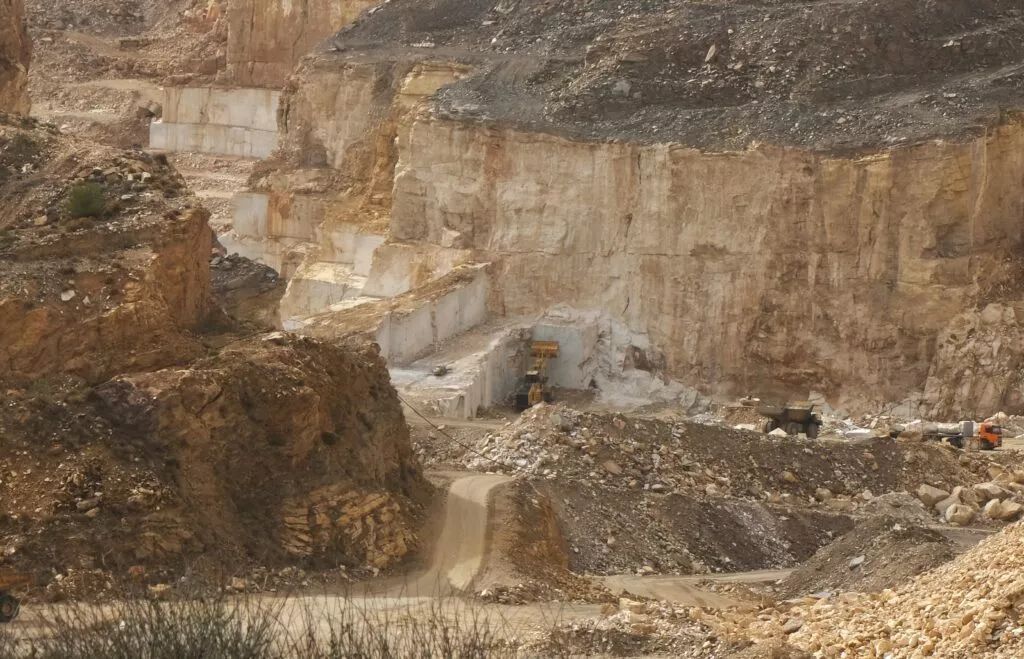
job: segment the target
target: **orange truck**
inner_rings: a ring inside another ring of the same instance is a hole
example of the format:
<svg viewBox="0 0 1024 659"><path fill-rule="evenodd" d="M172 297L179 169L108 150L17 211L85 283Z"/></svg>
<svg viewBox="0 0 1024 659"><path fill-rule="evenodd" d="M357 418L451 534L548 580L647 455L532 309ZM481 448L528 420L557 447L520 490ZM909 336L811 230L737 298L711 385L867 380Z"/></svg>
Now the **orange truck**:
<svg viewBox="0 0 1024 659"><path fill-rule="evenodd" d="M978 428L978 436L981 450L993 450L1002 446L1002 427L997 424L991 423L981 423Z"/></svg>
<svg viewBox="0 0 1024 659"><path fill-rule="evenodd" d="M925 431L925 437L947 442L957 448L964 448L986 450L994 450L1002 446L1002 427L998 424L987 422L978 423L967 421L952 427L957 428L956 432L941 431L941 428L932 432Z"/></svg>
<svg viewBox="0 0 1024 659"><path fill-rule="evenodd" d="M960 449L979 450L994 450L1002 446L1003 429L999 424L990 422L976 423L972 421L966 421L961 423L949 424L928 423L923 426L922 433L925 439L944 442ZM890 432L891 437L895 438L901 436L905 427L897 425Z"/></svg>

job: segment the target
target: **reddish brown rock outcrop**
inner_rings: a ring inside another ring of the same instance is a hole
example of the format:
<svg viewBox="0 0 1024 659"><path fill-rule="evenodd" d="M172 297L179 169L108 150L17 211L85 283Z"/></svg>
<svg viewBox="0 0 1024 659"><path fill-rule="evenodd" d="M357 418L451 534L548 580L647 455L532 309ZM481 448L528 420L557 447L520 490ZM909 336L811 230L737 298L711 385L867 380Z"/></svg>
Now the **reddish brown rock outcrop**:
<svg viewBox="0 0 1024 659"><path fill-rule="evenodd" d="M200 355L199 345L190 335L211 313L208 255L211 241L206 212L194 197L184 195L184 181L164 159L140 152L123 152L69 139L31 121L9 118L0 122L0 163L9 174L0 182L0 376L26 380L67 372L97 383L119 373L185 362ZM69 206L73 190L85 190L96 197L97 208L87 213Z"/></svg>
<svg viewBox="0 0 1024 659"><path fill-rule="evenodd" d="M28 71L31 54L31 43L26 29L24 0L6 0L0 3L0 111L22 114L28 114L30 107L28 91Z"/></svg>

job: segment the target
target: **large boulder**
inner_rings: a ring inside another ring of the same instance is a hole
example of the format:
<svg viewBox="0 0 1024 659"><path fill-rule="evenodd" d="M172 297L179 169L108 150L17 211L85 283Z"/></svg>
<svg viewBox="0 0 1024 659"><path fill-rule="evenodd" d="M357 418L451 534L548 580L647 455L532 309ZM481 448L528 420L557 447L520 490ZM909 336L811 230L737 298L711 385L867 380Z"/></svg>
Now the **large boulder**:
<svg viewBox="0 0 1024 659"><path fill-rule="evenodd" d="M989 482L974 485L971 489L978 499L980 504L984 504L992 500L996 499L1000 501L1010 497L1010 493L995 483Z"/></svg>
<svg viewBox="0 0 1024 659"><path fill-rule="evenodd" d="M975 514L975 510L969 506L962 504L953 504L946 509L943 514L943 519L947 522L959 526L968 526L974 518Z"/></svg>
<svg viewBox="0 0 1024 659"><path fill-rule="evenodd" d="M958 485L949 496L935 504L934 508L939 514L944 516L946 512L951 506L965 503L961 498L962 488Z"/></svg>
<svg viewBox="0 0 1024 659"><path fill-rule="evenodd" d="M950 493L946 491L927 484L922 484L917 490L916 495L926 507L930 509L943 500L949 497Z"/></svg>
<svg viewBox="0 0 1024 659"><path fill-rule="evenodd" d="M983 514L986 518L1001 521L1010 521L1018 518L1024 509L1024 505L1013 501L1001 501L998 499L992 499L984 507Z"/></svg>

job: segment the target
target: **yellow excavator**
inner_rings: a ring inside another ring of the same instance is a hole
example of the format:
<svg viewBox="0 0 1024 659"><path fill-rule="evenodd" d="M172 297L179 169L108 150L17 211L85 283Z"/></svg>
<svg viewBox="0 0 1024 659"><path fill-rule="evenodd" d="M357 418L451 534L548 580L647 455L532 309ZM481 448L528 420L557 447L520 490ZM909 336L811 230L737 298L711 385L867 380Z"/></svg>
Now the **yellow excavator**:
<svg viewBox="0 0 1024 659"><path fill-rule="evenodd" d="M518 410L522 411L542 401L550 403L553 399L553 393L547 385L548 378L546 374L548 362L559 355L559 343L555 341L534 341L531 345L531 364L527 370L522 384L515 396L515 405Z"/></svg>

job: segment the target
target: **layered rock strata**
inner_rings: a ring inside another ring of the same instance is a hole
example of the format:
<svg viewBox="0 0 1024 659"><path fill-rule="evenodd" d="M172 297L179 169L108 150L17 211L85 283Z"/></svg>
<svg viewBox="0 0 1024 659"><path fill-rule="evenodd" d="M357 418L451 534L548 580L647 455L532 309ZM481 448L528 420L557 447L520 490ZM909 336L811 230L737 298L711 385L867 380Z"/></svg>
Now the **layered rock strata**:
<svg viewBox="0 0 1024 659"><path fill-rule="evenodd" d="M227 60L227 75L232 84L255 87L281 87L301 57L308 52L319 42L358 16L360 12L374 4L371 0L238 0L228 3L226 10L228 29Z"/></svg>
<svg viewBox="0 0 1024 659"><path fill-rule="evenodd" d="M397 295L467 261L493 262L491 311L505 315L535 314L558 304L603 314L623 330L598 340L615 344L621 369L646 370L699 387L704 393L788 397L823 391L832 403L861 408L914 395L915 412L946 416L989 413L1016 397L1009 377L988 386L977 369L935 364L938 338L960 336L946 328L957 314L1019 299L1020 216L1024 210L1020 73L1024 17L1015 2L951 2L934 11L909 1L883 3L860 0L843 6L748 7L726 2L680 3L658 8L601 4L582 9L568 2L463 7L442 24L426 20L413 2L391 2L342 31L302 67L282 99L281 139L289 155L259 180L265 190L310 190L327 201L291 223L315 237L314 228L387 219L390 239L376 250L363 291ZM399 79L417 67L459 72L424 92L424 103L391 128L385 118L402 108ZM927 376L935 369L959 371L975 383L932 383ZM270 192L270 207L295 209L297 195ZM1016 364L1016 351L998 358Z"/></svg>

